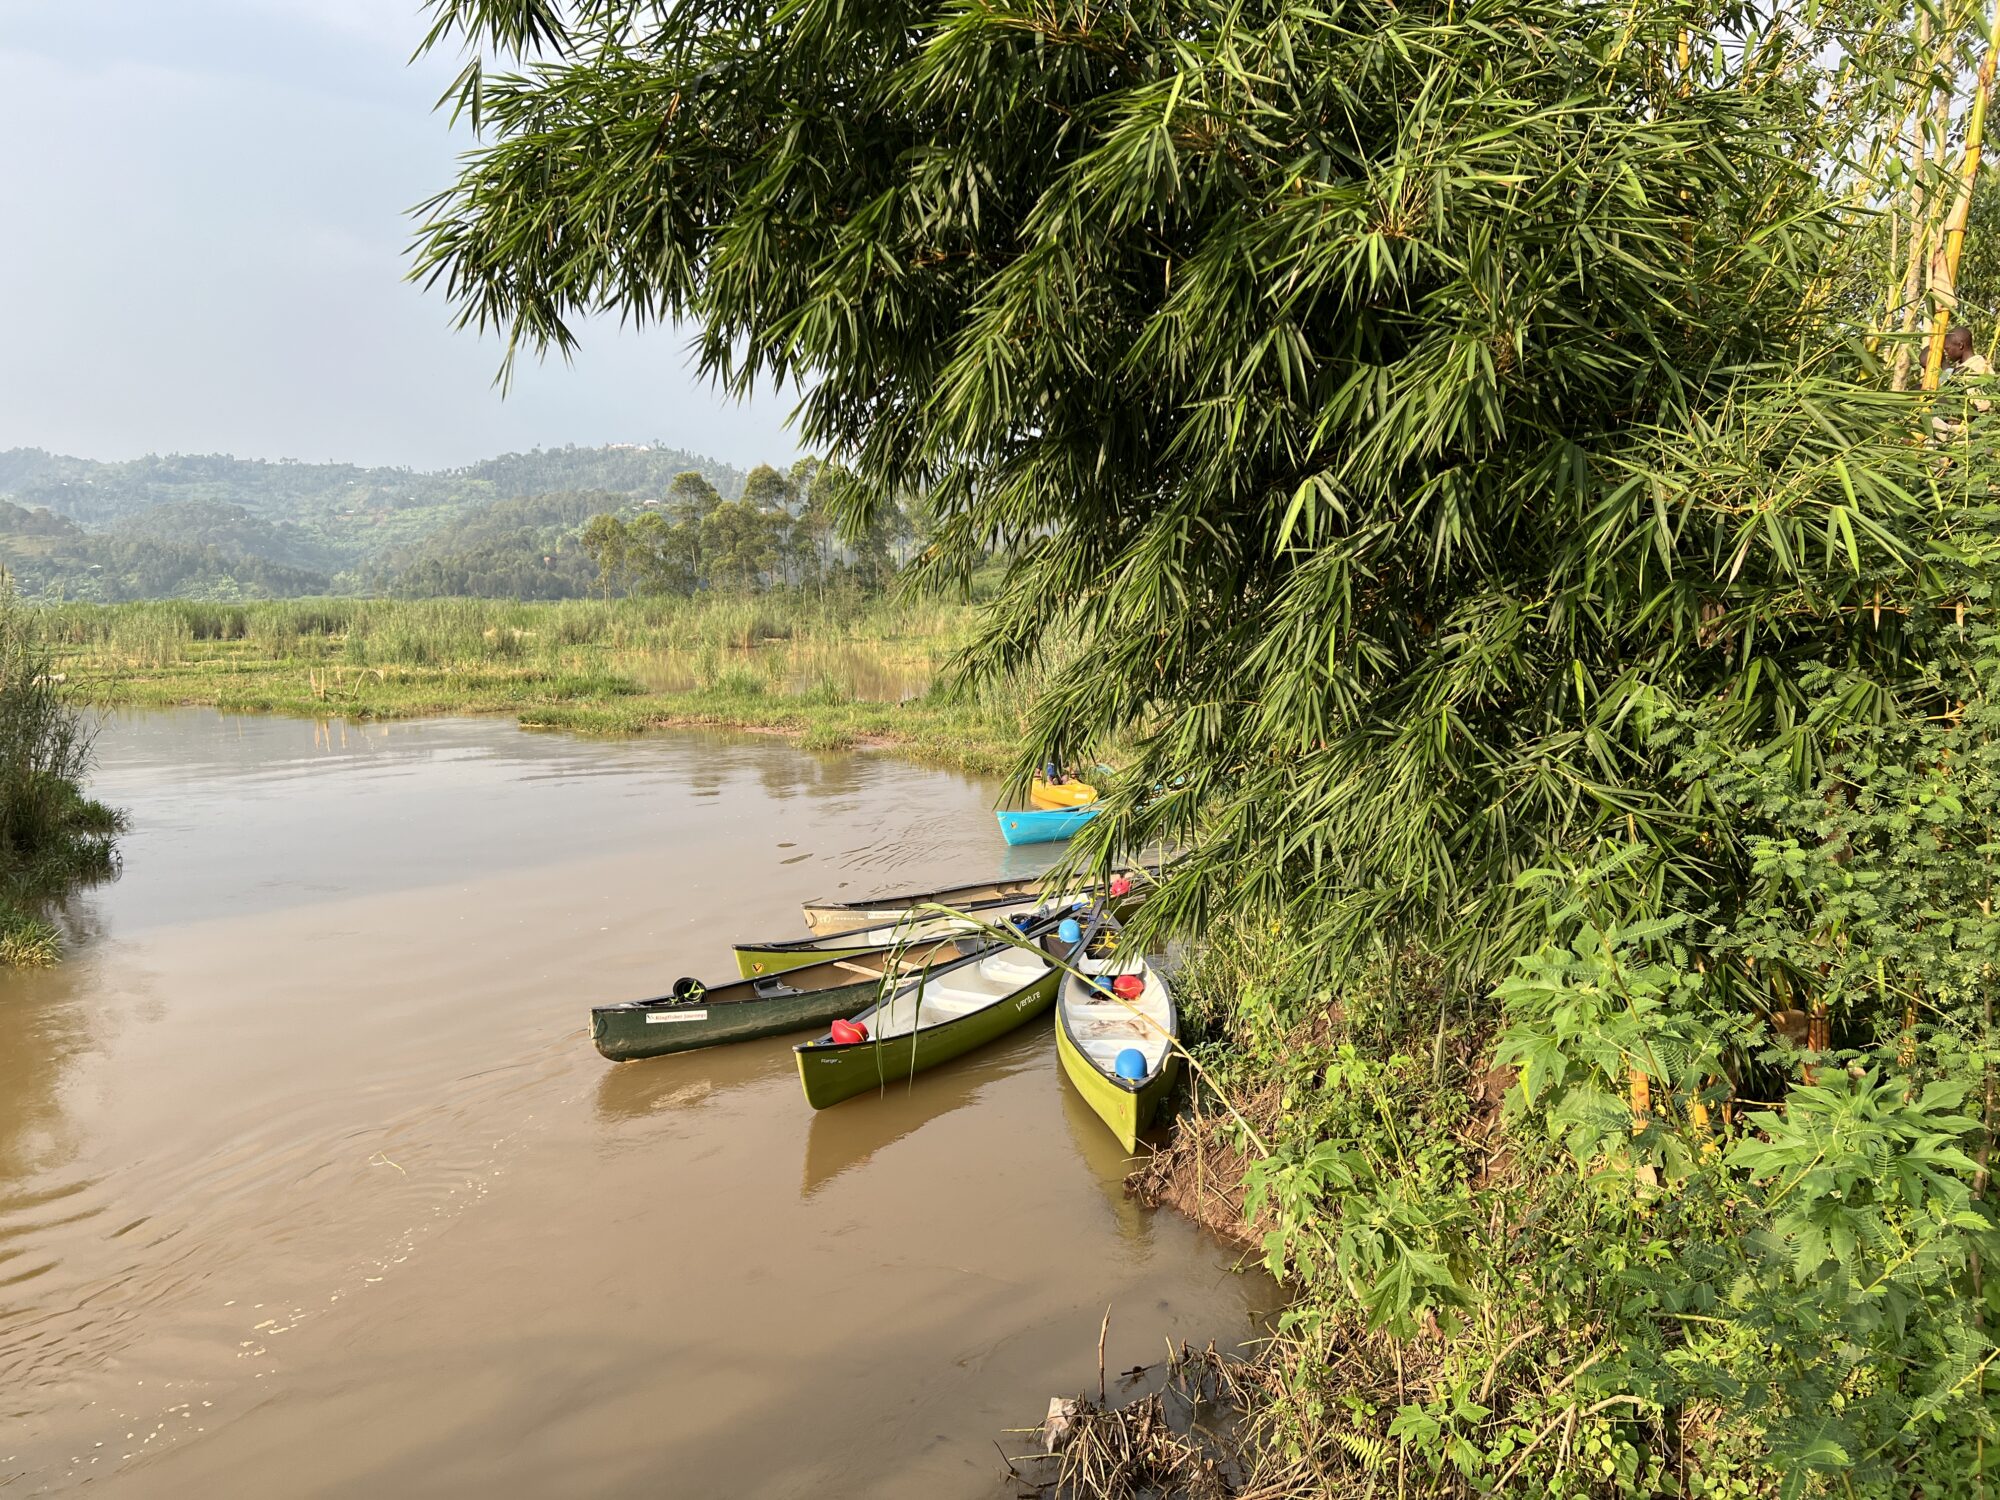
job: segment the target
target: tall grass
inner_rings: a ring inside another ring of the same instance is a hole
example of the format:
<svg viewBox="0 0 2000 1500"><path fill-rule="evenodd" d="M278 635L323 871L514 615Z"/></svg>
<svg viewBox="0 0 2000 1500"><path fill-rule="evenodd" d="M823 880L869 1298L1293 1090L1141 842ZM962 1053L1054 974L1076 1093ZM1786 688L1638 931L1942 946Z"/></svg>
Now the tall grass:
<svg viewBox="0 0 2000 1500"><path fill-rule="evenodd" d="M785 697L835 687L848 698L890 702L924 695L950 658L971 638L971 609L912 600L775 593L526 603L483 599L382 600L328 599L222 604L170 601L109 605L60 604L30 610L34 630L65 668L103 677L180 668L245 668L277 664L444 673L470 671L536 674L617 673L652 691L770 692Z"/></svg>
<svg viewBox="0 0 2000 1500"><path fill-rule="evenodd" d="M539 726L618 734L666 724L756 727L812 737L815 745L894 742L919 759L986 773L1011 765L1035 684L956 689L943 680L944 668L971 638L976 617L971 605L839 594L520 602L478 599L380 600L336 599L210 604L183 601L37 607L26 612L36 639L50 649L71 690L107 705L210 704L228 711L404 717L460 712L509 712Z"/></svg>
<svg viewBox="0 0 2000 1500"><path fill-rule="evenodd" d="M0 964L30 965L53 962L60 952L60 935L47 918L46 905L74 885L108 875L115 865L112 838L120 823L114 811L83 796L82 781L92 764L92 731L64 698L61 678L51 670L50 649L35 620L8 587L0 587Z"/></svg>
<svg viewBox="0 0 2000 1500"><path fill-rule="evenodd" d="M421 665L494 659L544 661L580 647L634 653L745 651L781 644L850 645L863 642L921 641L943 656L970 640L970 609L918 601L776 594L524 602L477 599L385 600L340 599L280 600L238 604L160 601L114 605L58 604L31 610L40 638L65 657L91 664L165 665L206 658L237 643L272 656L332 657L363 643L370 662Z"/></svg>

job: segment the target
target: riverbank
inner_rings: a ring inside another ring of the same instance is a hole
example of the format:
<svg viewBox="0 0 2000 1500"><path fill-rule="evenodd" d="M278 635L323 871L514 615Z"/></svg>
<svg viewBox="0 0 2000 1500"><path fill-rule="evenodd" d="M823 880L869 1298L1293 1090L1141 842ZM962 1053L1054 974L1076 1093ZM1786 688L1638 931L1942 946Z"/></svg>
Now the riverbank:
<svg viewBox="0 0 2000 1500"><path fill-rule="evenodd" d="M676 727L728 727L783 735L809 751L889 746L921 763L991 775L1011 766L1023 727L1013 699L942 693L936 679L970 630L969 607L840 596L775 595L530 603L478 600L317 600L214 604L176 601L125 605L60 605L32 611L67 686L76 698L106 707L210 706L228 712L391 719L456 714L511 714L524 726L613 735Z"/></svg>

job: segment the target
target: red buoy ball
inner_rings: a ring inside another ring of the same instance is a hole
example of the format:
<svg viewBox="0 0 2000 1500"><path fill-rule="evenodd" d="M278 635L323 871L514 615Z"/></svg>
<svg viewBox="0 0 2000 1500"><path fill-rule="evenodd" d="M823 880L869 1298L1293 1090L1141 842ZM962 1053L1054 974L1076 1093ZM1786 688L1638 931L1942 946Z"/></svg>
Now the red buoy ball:
<svg viewBox="0 0 2000 1500"><path fill-rule="evenodd" d="M868 1039L869 1033L865 1024L845 1019L835 1019L830 1028L830 1035L833 1042L844 1045L862 1042Z"/></svg>
<svg viewBox="0 0 2000 1500"><path fill-rule="evenodd" d="M1113 984L1114 993L1121 998L1129 1001L1138 999L1145 988L1143 978L1135 974L1122 974L1115 977Z"/></svg>
<svg viewBox="0 0 2000 1500"><path fill-rule="evenodd" d="M1132 887L1132 883L1128 877L1119 876L1110 881L1109 892L1113 898L1122 898L1130 894Z"/></svg>

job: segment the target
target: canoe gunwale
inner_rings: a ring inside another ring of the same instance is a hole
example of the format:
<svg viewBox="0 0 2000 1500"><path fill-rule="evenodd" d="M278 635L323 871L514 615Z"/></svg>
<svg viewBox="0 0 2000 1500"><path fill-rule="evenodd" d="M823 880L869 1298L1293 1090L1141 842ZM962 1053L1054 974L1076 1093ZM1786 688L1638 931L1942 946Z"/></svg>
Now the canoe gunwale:
<svg viewBox="0 0 2000 1500"><path fill-rule="evenodd" d="M903 914L889 920L832 934L734 945L734 952L772 952L788 954L826 949L836 951L852 948L889 948L893 943L869 941L873 935L887 933L892 939L899 929L932 921L951 920L948 913L915 913L907 909ZM1013 910L1024 901L1039 899L1036 895L1001 896L962 908L968 916L979 917L981 913L1003 908ZM934 941L930 938L916 938L916 942Z"/></svg>
<svg viewBox="0 0 2000 1500"><path fill-rule="evenodd" d="M999 939L967 955L908 976L892 990L853 1018L861 1021L891 1005L908 989L920 988L962 967L991 958L997 949L1031 945L1041 953L1040 941L1054 932L1067 913L1041 917L1020 933L1020 945ZM795 1050L811 1050L820 1055L841 1055L858 1048L880 1047L922 1034L939 1033L959 1022L980 1017L1053 974L1061 975L1065 972L1052 963L1042 975L976 1009L929 1025L913 1025L911 1030L886 1039L872 1034L864 1040L851 1043L832 1042L830 1034L820 1041L799 1044Z"/></svg>
<svg viewBox="0 0 2000 1500"><path fill-rule="evenodd" d="M977 903L1040 896L1044 876L1034 876L1011 880L999 879L925 891L885 895L848 901L826 899L801 902L803 909L818 912L841 912L854 914L879 910L905 912L925 904L958 904L971 899Z"/></svg>
<svg viewBox="0 0 2000 1500"><path fill-rule="evenodd" d="M988 1004L968 1012L886 1037L871 1035L866 1039L850 1043L837 1043L828 1037L818 1041L796 1044L795 1052L807 1052L820 1057L839 1057L870 1049L886 1050L911 1043L918 1037L947 1036L956 1028L980 1020L1048 980L1053 970L1001 995ZM872 1006L868 1010L857 1013L857 1019L865 1017L880 1007Z"/></svg>

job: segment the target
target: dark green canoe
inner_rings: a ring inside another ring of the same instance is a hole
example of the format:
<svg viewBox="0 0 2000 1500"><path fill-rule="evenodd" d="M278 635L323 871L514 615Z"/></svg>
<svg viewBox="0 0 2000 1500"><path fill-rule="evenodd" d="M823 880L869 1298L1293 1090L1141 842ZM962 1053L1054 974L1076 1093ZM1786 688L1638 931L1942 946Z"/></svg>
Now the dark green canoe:
<svg viewBox="0 0 2000 1500"><path fill-rule="evenodd" d="M794 1048L807 1101L817 1110L910 1076L975 1049L1050 1011L1063 973L1038 949L1005 945L932 968L898 987L894 995L852 1018L869 1029L868 1039L841 1044L828 1035ZM1052 935L1053 919L1033 930L1050 953L1067 958L1072 948Z"/></svg>
<svg viewBox="0 0 2000 1500"><path fill-rule="evenodd" d="M883 948L802 967L774 976L743 980L708 989L684 980L685 993L593 1008L592 1035L599 1052L612 1061L633 1060L807 1029L862 1010L877 1000L884 974L894 967L899 977L918 972L928 964L953 962L982 951L988 945L977 937L954 937L896 950Z"/></svg>

